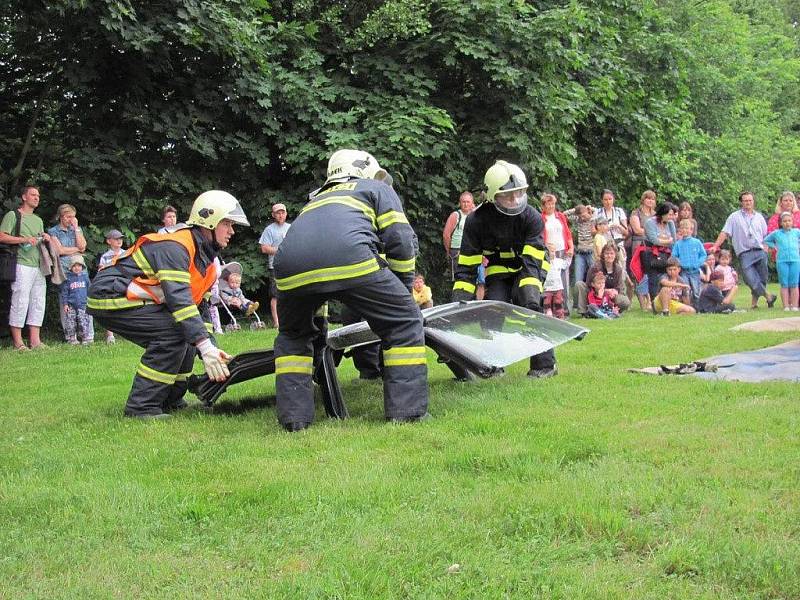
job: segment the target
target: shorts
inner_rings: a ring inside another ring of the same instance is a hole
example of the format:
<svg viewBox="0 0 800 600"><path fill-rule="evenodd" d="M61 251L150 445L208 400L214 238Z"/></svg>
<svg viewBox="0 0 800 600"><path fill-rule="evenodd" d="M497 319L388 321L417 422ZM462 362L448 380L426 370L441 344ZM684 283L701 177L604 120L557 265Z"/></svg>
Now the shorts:
<svg viewBox="0 0 800 600"><path fill-rule="evenodd" d="M268 293L270 299L278 297L278 291L276 281L275 270L271 268L268 271Z"/></svg>
<svg viewBox="0 0 800 600"><path fill-rule="evenodd" d="M681 308L689 306L674 299L670 299L668 309L670 314L673 315L678 314ZM657 296L654 303L654 307L656 311L663 311L662 303L661 302L661 298Z"/></svg>

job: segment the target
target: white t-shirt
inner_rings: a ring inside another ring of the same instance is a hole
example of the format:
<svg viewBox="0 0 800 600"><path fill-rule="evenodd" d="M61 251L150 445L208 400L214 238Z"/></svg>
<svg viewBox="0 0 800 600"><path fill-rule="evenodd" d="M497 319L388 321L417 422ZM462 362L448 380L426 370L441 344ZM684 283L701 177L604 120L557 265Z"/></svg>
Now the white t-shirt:
<svg viewBox="0 0 800 600"><path fill-rule="evenodd" d="M545 222L545 227L548 243L554 245L554 252L565 250L565 243L564 238L563 225L559 219L554 215L543 215Z"/></svg>
<svg viewBox="0 0 800 600"><path fill-rule="evenodd" d="M290 227L290 223L284 221L283 226L273 222L265 228L259 240L259 245L264 245L264 244L277 247L283 240ZM268 268L273 269L274 255L268 255Z"/></svg>

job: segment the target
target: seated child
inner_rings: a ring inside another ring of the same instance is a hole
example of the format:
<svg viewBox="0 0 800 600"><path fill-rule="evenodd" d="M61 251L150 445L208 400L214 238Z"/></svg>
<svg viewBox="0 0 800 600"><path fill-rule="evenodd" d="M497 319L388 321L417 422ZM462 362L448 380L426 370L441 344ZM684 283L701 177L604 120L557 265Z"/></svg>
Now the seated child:
<svg viewBox="0 0 800 600"><path fill-rule="evenodd" d="M433 306L432 297L432 292L430 287L426 285L423 275L420 274L416 274L413 283L412 294L416 303L421 309L430 308Z"/></svg>
<svg viewBox="0 0 800 600"><path fill-rule="evenodd" d="M99 260L98 271L112 265L115 259L123 255L126 251L122 248L123 244L123 235L118 229L111 229L106 234L106 243L109 247L109 250L102 254ZM115 337L112 331L107 330L105 340L107 344L115 344Z"/></svg>
<svg viewBox="0 0 800 600"><path fill-rule="evenodd" d="M613 237L610 231L608 220L604 217L599 217L595 223L595 227L596 233L593 239L593 258L595 262L599 261L601 258L603 249L608 242L614 242Z"/></svg>
<svg viewBox="0 0 800 600"><path fill-rule="evenodd" d="M550 268L543 286L544 291L543 308L547 316L553 316L560 319L565 319L564 298L564 288L562 276L562 272L567 264L565 260L560 258L550 258Z"/></svg>
<svg viewBox="0 0 800 600"><path fill-rule="evenodd" d="M79 345L78 333L84 345L91 344L92 340L89 336L89 327L88 316L86 312L87 300L87 293L90 282L88 275L85 271L85 263L83 258L79 253L69 257L70 265L65 280L59 289L60 301L64 308L65 316L63 320L66 340L70 345Z"/></svg>
<svg viewBox="0 0 800 600"><path fill-rule="evenodd" d="M241 288L241 266L237 263L232 263L223 267L221 279L225 281L228 285L220 285L220 298L229 308L241 310L246 316L250 316L257 311L260 305L257 301L253 302L245 297ZM234 264L238 268L233 268Z"/></svg>
<svg viewBox="0 0 800 600"><path fill-rule="evenodd" d="M692 303L696 304L700 296L701 289L700 268L705 262L707 254L702 242L692 235L693 225L692 220L685 219L680 222L677 232L679 239L674 243L671 256L679 260L681 267L681 274L688 282L691 289Z"/></svg>
<svg viewBox="0 0 800 600"><path fill-rule="evenodd" d="M587 316L595 318L608 319L615 319L620 317L620 308L615 304L614 295L610 291L606 289L606 277L600 270L594 273L591 281L590 289L587 295Z"/></svg>
<svg viewBox="0 0 800 600"><path fill-rule="evenodd" d="M738 275L731 265L732 256L730 250L719 250L718 263L714 270L722 272L724 277L722 290L725 295L724 303L732 303L738 291Z"/></svg>
<svg viewBox="0 0 800 600"><path fill-rule="evenodd" d="M723 273L714 271L711 275L709 284L701 293L698 303L698 311L701 313L729 313L735 311L735 305L724 303L724 295L721 289L723 284L724 278Z"/></svg>
<svg viewBox="0 0 800 600"><path fill-rule="evenodd" d="M667 262L666 273L659 279L659 292L654 303L655 310L660 312L663 317L672 314L695 314L695 310L691 305L691 289L686 279L680 276L680 263L675 257L670 257Z"/></svg>
<svg viewBox="0 0 800 600"><path fill-rule="evenodd" d="M700 277L702 288L705 289L710 282L710 278L716 267L716 254L709 252L704 263L700 268Z"/></svg>

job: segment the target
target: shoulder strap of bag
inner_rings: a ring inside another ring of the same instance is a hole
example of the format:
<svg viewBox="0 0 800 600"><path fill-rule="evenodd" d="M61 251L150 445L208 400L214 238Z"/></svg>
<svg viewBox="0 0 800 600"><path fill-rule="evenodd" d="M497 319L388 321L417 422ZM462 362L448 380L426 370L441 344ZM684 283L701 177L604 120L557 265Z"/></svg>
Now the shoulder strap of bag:
<svg viewBox="0 0 800 600"><path fill-rule="evenodd" d="M15 225L14 234L15 238L20 236L21 226L21 213L19 209L16 209L15 212L16 220Z"/></svg>

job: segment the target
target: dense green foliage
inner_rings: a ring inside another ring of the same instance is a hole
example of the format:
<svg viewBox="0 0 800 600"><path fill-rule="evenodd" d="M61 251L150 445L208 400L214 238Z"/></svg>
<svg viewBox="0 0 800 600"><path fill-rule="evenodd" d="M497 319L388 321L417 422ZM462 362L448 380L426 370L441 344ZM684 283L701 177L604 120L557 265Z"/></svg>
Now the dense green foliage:
<svg viewBox="0 0 800 600"><path fill-rule="evenodd" d="M393 0L344 3L327 0L162 0L154 3L129 0L11 0L0 7L0 144L3 148L0 202L9 207L21 182L41 183L46 217L60 201L73 201L91 227L90 251L102 249L101 229L117 225L130 236L157 225L160 206L172 202L185 214L196 193L211 187L229 190L241 199L255 229L240 236L232 251L258 279L265 263L253 252L255 238L268 220L270 202L283 201L295 215L307 193L319 183L330 151L350 144L372 151L393 174L421 240L423 268L433 276L441 271L440 229L461 188L479 188L486 168L498 157L522 164L535 190L554 189L567 205L595 197L603 186L617 190L623 207L634 206L642 190L650 186L666 197L696 202L706 236L712 233L743 187L756 191L766 211L781 190L799 186L800 112L796 98L800 69L795 2L756 0L645 0L472 0Z"/></svg>
<svg viewBox="0 0 800 600"><path fill-rule="evenodd" d="M796 383L709 382L689 377L654 377L625 373L625 369L763 347L793 339L796 333L730 332L732 324L780 313L776 309L734 314L657 319L636 310L615 322L592 321L587 339L559 347L560 375L541 382L525 378L526 364L513 365L505 377L468 384L454 382L447 368L430 358L431 420L412 426L383 423L380 382L359 382L349 359L338 370L352 418L341 423L320 417L309 431L290 435L279 430L272 401L275 379L269 377L232 386L213 415L191 409L167 422L135 422L121 417L122 407L142 350L130 343L73 348L62 344L32 354L0 349L3 426L0 430L0 589L1 598L78 598L497 599L771 599L800 597L799 408ZM272 345L274 330L224 335L219 342L231 353ZM743 289L738 300L746 305L749 293Z"/></svg>

